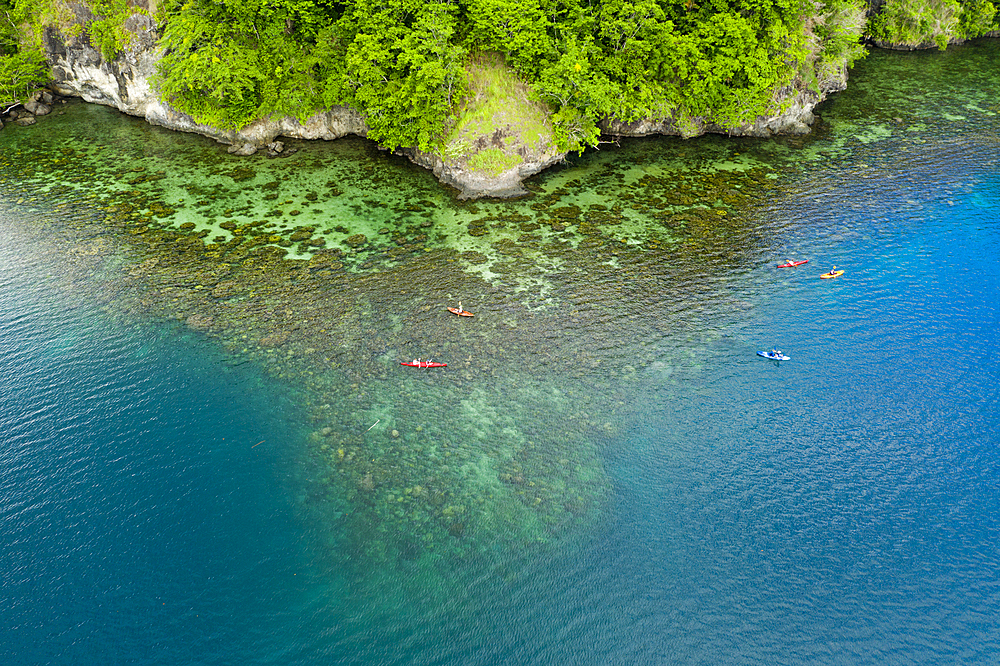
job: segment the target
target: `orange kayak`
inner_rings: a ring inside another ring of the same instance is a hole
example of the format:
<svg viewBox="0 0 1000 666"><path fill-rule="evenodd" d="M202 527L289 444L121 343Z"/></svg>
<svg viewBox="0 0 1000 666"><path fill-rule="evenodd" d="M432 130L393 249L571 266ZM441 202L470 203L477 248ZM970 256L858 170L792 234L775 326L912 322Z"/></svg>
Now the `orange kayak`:
<svg viewBox="0 0 1000 666"><path fill-rule="evenodd" d="M470 312L460 308L452 307L448 307L447 310L459 316L470 317L474 316L474 314Z"/></svg>

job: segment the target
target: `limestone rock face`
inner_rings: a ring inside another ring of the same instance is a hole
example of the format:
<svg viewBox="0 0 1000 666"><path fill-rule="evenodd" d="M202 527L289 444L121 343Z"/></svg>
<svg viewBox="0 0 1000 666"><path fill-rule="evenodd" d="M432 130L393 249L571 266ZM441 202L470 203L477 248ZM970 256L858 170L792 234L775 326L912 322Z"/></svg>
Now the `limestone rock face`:
<svg viewBox="0 0 1000 666"><path fill-rule="evenodd" d="M133 42L120 57L109 63L104 61L100 53L78 36L65 40L62 34L53 28L46 28L43 35L44 44L53 72L52 88L59 94L80 97L90 102L113 106L130 115L147 117L158 103L148 83L160 54L155 49L156 33L151 18L136 14L128 19L126 26L134 36ZM73 4L74 9L82 12L79 5ZM78 14L77 20L87 19Z"/></svg>
<svg viewBox="0 0 1000 666"><path fill-rule="evenodd" d="M44 34L44 42L53 73L52 89L62 95L80 97L89 102L111 106L126 114L142 117L152 124L175 130L197 133L237 147L233 152L240 154L253 154L260 147L273 142L277 136L307 139L335 139L350 134L366 135L367 129L360 114L346 107L338 106L314 115L303 123L292 117L261 119L239 130L226 130L198 123L191 117L174 109L160 100L150 82L162 53L155 45L159 37L151 18L138 13L127 20L125 26L134 36L130 45L111 62L105 61L100 53L77 37L66 39L56 29L48 28ZM78 21L87 19L78 15Z"/></svg>
<svg viewBox="0 0 1000 666"><path fill-rule="evenodd" d="M416 164L432 170L435 176L442 182L452 186L460 191L459 199L474 199L483 197L512 198L528 194L522 184L523 180L565 159L567 153L561 152L538 156L533 160L524 162L495 176L488 175L465 169L458 165L445 162L440 156L415 149L405 149L400 151Z"/></svg>

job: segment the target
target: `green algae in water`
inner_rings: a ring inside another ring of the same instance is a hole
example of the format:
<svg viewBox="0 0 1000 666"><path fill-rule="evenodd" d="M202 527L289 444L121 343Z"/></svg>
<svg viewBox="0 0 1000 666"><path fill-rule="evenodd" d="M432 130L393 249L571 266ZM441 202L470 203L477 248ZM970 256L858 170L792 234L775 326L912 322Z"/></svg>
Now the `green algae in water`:
<svg viewBox="0 0 1000 666"><path fill-rule="evenodd" d="M623 174L620 160L601 165L600 158L589 167L590 175L569 194L558 171L551 174L547 192L528 201L460 203L427 172L373 149L372 144L358 139L293 144L299 151L288 158L235 158L207 139L145 127L141 133L128 134L137 122L102 108L70 103L65 118L52 119L55 130L24 144L36 156L47 151L58 154L46 170L18 174L36 190L64 186L63 196L80 196L106 211L112 221L160 230L178 229L199 234L221 259L242 259L251 249L265 247L274 255L296 260L324 256L352 271L373 271L442 246L455 250L466 269L492 281L514 256L519 264L538 266L537 275L524 277L513 289L538 296L540 302L551 288L542 276L562 268L549 260L548 246L585 245L596 237L632 244L682 242L682 234L661 224L649 225L644 199L658 206L653 190L660 182L669 190L680 181L674 171L694 177L690 193L667 203L662 213L698 215L702 210L726 205L723 196L704 200L716 185L695 182L712 171L744 174L762 164L721 144L701 149L696 163L689 159L690 148L681 142L672 166L661 154L656 162L639 162ZM636 190L635 203L597 212L606 202L605 183L617 187L632 185ZM88 128L109 127L108 131L83 133L78 126L85 123ZM470 263L460 256L467 253L485 259Z"/></svg>

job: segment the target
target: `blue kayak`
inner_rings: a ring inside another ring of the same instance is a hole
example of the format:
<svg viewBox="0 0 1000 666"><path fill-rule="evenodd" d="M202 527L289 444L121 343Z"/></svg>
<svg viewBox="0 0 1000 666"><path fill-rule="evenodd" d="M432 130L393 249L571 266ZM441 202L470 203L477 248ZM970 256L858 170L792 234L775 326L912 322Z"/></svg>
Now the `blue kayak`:
<svg viewBox="0 0 1000 666"><path fill-rule="evenodd" d="M757 351L757 354L762 357L772 360L779 361L785 361L790 360L790 357L784 355L784 353L779 350L772 350L768 351Z"/></svg>

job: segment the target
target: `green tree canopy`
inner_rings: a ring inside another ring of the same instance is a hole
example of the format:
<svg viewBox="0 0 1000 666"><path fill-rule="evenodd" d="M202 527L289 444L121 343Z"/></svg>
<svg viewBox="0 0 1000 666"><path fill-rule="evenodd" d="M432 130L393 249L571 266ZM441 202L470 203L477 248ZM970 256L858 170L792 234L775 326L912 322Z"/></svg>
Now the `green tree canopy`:
<svg viewBox="0 0 1000 666"><path fill-rule="evenodd" d="M166 0L158 15L164 52L155 82L165 99L200 122L224 128L239 128L268 115L291 115L303 119L334 104L350 105L365 115L371 138L388 147L409 146L432 149L460 108L467 87L463 68L470 51L496 51L550 107L560 144L577 151L598 141L597 123L608 117L630 123L641 118L703 118L733 128L773 110L779 91L792 83L797 73L812 66L809 39L837 45L823 52L850 60L860 54L854 32L837 28L855 10L863 12L863 0L427 0ZM113 55L124 38L111 16L121 21L134 9L124 0L89 0L99 18L91 32L107 55ZM963 30L974 32L994 19L990 0L939 0L964 3ZM0 0L5 7L30 0Z"/></svg>
<svg viewBox="0 0 1000 666"><path fill-rule="evenodd" d="M13 0L0 0L0 109L12 103L26 101L31 92L50 79L48 65L39 44L23 41L19 27L26 19L26 10L29 6L27 2L22 2L19 7Z"/></svg>

